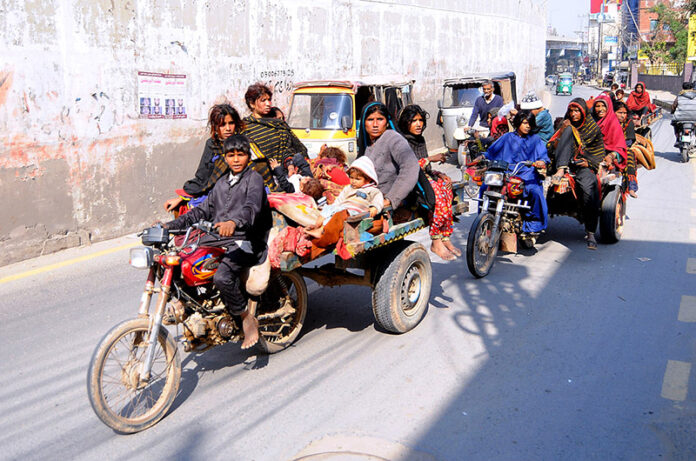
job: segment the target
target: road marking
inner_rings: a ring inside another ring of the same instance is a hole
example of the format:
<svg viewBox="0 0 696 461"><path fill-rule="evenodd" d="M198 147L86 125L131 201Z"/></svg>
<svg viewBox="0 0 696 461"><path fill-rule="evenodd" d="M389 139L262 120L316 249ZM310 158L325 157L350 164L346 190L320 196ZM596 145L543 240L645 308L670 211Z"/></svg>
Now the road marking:
<svg viewBox="0 0 696 461"><path fill-rule="evenodd" d="M696 296L683 295L681 298L678 320L682 322L688 322L692 323L696 322Z"/></svg>
<svg viewBox="0 0 696 461"><path fill-rule="evenodd" d="M686 272L690 274L696 274L696 258L688 258L687 261Z"/></svg>
<svg viewBox="0 0 696 461"><path fill-rule="evenodd" d="M6 283L35 275L81 262L101 256L113 253L133 247L141 245L140 241L136 241L121 246L103 250L93 253L57 263L52 264L16 274L0 278L0 284Z"/></svg>
<svg viewBox="0 0 696 461"><path fill-rule="evenodd" d="M664 376L661 395L664 398L675 401L684 401L686 398L688 390L688 384L691 368L691 363L687 362L669 360L666 369Z"/></svg>

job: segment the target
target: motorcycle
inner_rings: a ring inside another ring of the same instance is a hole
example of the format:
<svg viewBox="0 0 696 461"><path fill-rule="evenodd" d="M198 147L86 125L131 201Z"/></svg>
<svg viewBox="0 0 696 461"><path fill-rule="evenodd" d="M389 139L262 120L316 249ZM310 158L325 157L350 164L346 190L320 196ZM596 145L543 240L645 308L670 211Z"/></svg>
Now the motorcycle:
<svg viewBox="0 0 696 461"><path fill-rule="evenodd" d="M600 189L600 201L601 199L599 222L600 239L605 243L616 243L621 239L626 215L626 197L628 192L627 179L610 165L601 162L597 174L597 178ZM549 218L557 215L574 217L582 224L584 220L580 200L576 195L574 184L575 178L574 173L567 173L561 178L552 177L546 196Z"/></svg>
<svg viewBox="0 0 696 461"><path fill-rule="evenodd" d="M681 160L682 162L687 163L692 153L696 152L696 133L694 133L694 122L679 122L679 135L678 142Z"/></svg>
<svg viewBox="0 0 696 461"><path fill-rule="evenodd" d="M218 345L243 340L242 320L228 314L212 279L227 248L207 245L221 238L212 229L212 223L202 221L180 232L157 226L144 230L142 236L143 247L130 249L130 264L135 268L147 270L148 275L136 318L118 324L104 336L92 356L87 379L89 400L97 416L109 427L120 433L134 433L153 426L168 412L177 394L181 373L181 360L176 341L183 342L185 351L201 352ZM255 272L253 267L244 282L251 297L247 308L258 317L260 335L257 347L267 353L275 353L288 347L299 336L307 311L307 290L303 277L297 272ZM174 325L184 333L175 339L164 325ZM149 312L153 294L158 296L154 312Z"/></svg>
<svg viewBox="0 0 696 461"><path fill-rule="evenodd" d="M506 235L504 242L507 250L516 251L516 242L519 237L525 247L532 248L536 242L536 235L522 233L522 212L531 208L526 200L521 199L524 191L524 183L522 179L516 176L523 166L532 166L534 162L526 161L515 164L511 171L507 162L501 161L487 162L487 168L483 176L483 184L486 188L481 197L473 199L481 202L479 214L472 224L468 237L466 251L466 258L469 271L477 278L485 277L493 266L501 241L501 236Z"/></svg>

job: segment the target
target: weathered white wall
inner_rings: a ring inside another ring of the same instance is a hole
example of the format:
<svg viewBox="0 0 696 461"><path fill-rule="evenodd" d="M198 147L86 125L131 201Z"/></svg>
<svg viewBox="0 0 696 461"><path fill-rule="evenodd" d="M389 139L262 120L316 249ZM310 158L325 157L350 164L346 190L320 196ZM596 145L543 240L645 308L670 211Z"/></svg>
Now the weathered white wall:
<svg viewBox="0 0 696 461"><path fill-rule="evenodd" d="M295 81L353 76L398 75L416 79L415 100L434 113L442 79L471 73L514 70L519 77L518 92L541 86L544 72L545 14L532 0L361 0L231 0L209 1L179 0L0 0L0 195L3 203L0 210L0 265L70 246L129 233L161 216L162 202L193 173L202 151L208 107L226 99L244 113L243 94L249 83L262 80L276 87L276 104L287 108L289 89ZM187 74L188 120L144 120L138 118L136 73L142 71ZM441 144L440 129L432 122L427 133L431 149Z"/></svg>

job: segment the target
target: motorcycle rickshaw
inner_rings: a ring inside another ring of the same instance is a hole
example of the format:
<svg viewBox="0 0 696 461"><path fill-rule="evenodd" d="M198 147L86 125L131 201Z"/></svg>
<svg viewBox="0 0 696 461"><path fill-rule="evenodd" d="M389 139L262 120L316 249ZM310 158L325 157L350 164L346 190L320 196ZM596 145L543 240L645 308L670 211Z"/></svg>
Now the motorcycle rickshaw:
<svg viewBox="0 0 696 461"><path fill-rule="evenodd" d="M413 103L412 94L414 80L404 81L397 81L386 78L368 78L359 80L334 80L312 81L298 83L295 87L287 120L294 133L307 148L310 158L316 157L322 145L341 148L346 154L349 163L357 157L357 138L359 120L363 107L370 102L378 101L384 103L395 120L403 107Z"/></svg>
<svg viewBox="0 0 696 461"><path fill-rule="evenodd" d="M573 87L573 77L571 73L561 73L558 78L556 86L555 95L572 95Z"/></svg>
<svg viewBox="0 0 696 461"><path fill-rule="evenodd" d="M464 141L469 138L464 128L468 123L471 116L476 99L483 94L481 88L484 82L493 81L494 93L501 96L505 104L517 101L516 88L516 77L513 72L497 74L481 74L444 80L442 97L438 102L438 109L437 124L443 128L443 141L451 157L455 157L460 166L466 165L466 150ZM477 130L487 132L486 128L481 127L478 122L472 128Z"/></svg>

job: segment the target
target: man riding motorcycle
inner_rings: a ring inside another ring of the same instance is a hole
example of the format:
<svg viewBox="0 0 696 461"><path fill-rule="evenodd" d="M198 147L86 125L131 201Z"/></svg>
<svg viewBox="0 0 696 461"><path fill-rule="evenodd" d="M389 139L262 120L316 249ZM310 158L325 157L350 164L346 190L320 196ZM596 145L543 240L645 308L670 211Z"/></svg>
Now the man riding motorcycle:
<svg viewBox="0 0 696 461"><path fill-rule="evenodd" d="M675 115L671 123L674 129L675 136L676 140L675 147L679 147L679 140L683 122L692 122L696 123L696 91L694 91L694 84L691 82L685 82L681 85L683 89L677 97L674 102L671 109L671 113Z"/></svg>

